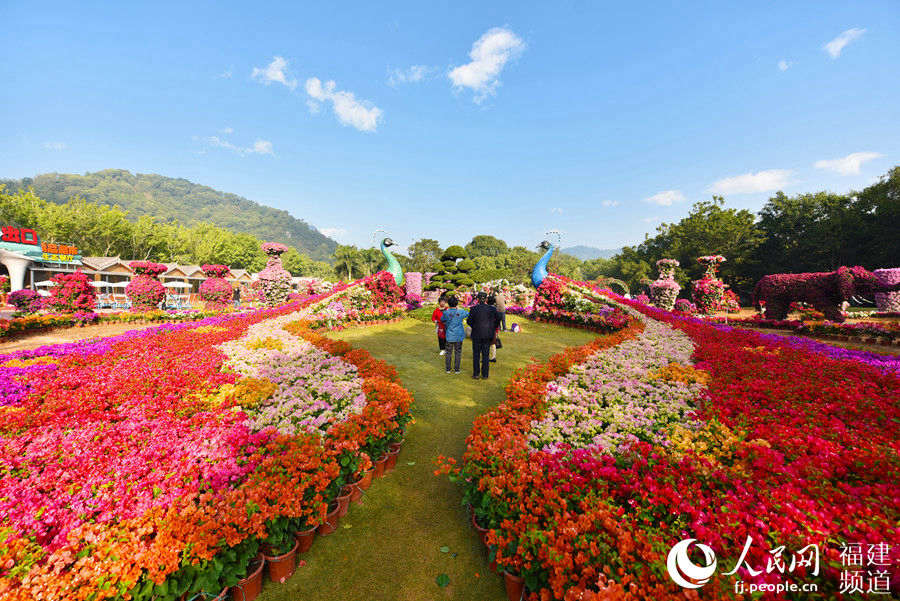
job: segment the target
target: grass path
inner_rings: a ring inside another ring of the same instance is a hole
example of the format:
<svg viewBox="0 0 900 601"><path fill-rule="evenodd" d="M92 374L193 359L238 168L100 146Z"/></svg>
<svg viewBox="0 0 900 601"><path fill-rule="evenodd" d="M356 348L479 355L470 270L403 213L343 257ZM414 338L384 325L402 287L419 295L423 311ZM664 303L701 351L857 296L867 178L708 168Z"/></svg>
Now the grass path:
<svg viewBox="0 0 900 601"><path fill-rule="evenodd" d="M506 600L501 578L488 571L485 549L469 525L459 490L444 477L433 476L435 458L439 455L461 457L473 419L504 400L504 388L514 371L534 358L542 360L568 346L583 345L593 338L588 332L526 321L520 334L505 333L504 345L487 381L471 380L472 360L470 341L464 342L462 374L444 374L443 357L438 357L433 325L410 319L394 324L347 330L332 336L346 340L397 367L404 386L413 393L415 422L411 424L395 470L374 483L360 504L353 505L334 535L317 538L311 551L301 558L306 562L285 585L265 583L261 601L426 601L446 599L489 601ZM441 573L449 574L451 584L442 590L434 580ZM441 553L442 546L449 547L450 553Z"/></svg>

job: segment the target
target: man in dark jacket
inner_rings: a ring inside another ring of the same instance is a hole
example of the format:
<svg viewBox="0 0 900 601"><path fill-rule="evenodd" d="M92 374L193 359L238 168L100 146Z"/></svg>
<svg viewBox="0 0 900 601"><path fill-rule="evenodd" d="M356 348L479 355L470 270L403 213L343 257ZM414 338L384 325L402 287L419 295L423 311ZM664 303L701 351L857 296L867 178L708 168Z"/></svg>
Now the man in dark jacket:
<svg viewBox="0 0 900 601"><path fill-rule="evenodd" d="M480 291L477 296L478 304L471 309L466 321L472 330L471 336L473 347L473 379L488 379L489 373L489 350L500 322L499 314L494 307L486 304L487 294Z"/></svg>

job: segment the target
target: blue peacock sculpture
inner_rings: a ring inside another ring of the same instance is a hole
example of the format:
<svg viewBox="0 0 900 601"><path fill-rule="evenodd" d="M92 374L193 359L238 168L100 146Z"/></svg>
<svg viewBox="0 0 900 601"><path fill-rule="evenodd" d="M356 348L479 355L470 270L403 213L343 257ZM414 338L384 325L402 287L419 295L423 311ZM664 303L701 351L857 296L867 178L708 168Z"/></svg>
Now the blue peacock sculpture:
<svg viewBox="0 0 900 601"><path fill-rule="evenodd" d="M544 255L537 261L531 273L531 280L535 288L539 287L548 274L547 266L556 247L550 242L545 240L540 243L540 248L546 251Z"/></svg>

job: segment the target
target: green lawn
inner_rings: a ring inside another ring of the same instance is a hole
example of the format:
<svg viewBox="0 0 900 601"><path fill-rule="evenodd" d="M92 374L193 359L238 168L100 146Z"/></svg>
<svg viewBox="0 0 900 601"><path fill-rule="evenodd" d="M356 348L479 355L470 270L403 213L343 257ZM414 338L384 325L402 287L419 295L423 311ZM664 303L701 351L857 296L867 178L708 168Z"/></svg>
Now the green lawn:
<svg viewBox="0 0 900 601"><path fill-rule="evenodd" d="M347 330L333 335L370 351L376 357L395 365L405 386L413 393L415 422L411 425L395 471L376 481L359 504L353 505L334 535L316 539L311 551L302 558L307 563L283 586L267 582L260 598L264 601L426 601L444 599L499 601L506 599L502 579L488 570L485 548L467 523L459 489L444 477L433 476L435 458L440 454L461 458L472 420L504 399L503 389L514 371L534 358L542 360L568 346L582 345L592 339L590 332L524 321L522 333L504 333L504 345L487 381L472 381L471 342L464 341L462 374L444 374L443 357L438 356L433 324L407 319L400 323ZM449 574L451 584L442 590L434 580L441 573ZM506 322L523 321L509 315ZM441 553L441 546L449 547L450 553Z"/></svg>

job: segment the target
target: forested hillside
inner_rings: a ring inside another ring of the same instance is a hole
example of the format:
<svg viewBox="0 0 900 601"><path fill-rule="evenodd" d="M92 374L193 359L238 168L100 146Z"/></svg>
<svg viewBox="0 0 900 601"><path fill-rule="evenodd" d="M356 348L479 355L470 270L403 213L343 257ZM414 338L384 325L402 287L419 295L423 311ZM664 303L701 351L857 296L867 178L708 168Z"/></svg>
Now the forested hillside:
<svg viewBox="0 0 900 601"><path fill-rule="evenodd" d="M126 170L109 169L84 175L49 173L19 180L0 180L9 193L33 186L36 196L57 204L64 204L76 195L94 203L110 206L117 205L127 212L128 219L135 220L145 215L164 222L176 222L189 227L199 223L208 223L239 233L246 233L260 239L280 242L296 248L314 259L330 260L337 243L325 236L304 221L296 218L285 211L268 207L234 194L226 193L182 179L171 178L153 174L133 174Z"/></svg>

